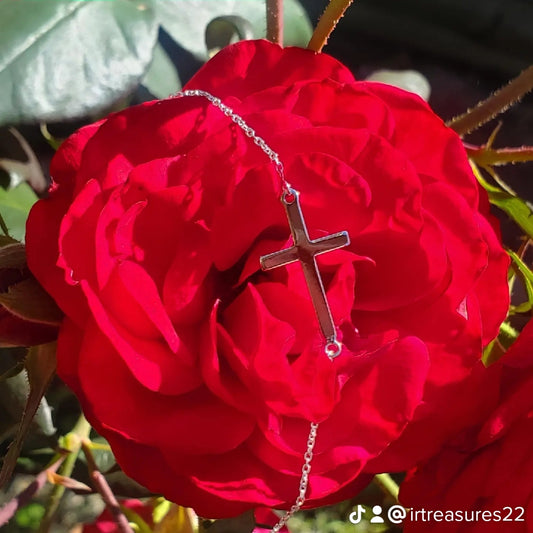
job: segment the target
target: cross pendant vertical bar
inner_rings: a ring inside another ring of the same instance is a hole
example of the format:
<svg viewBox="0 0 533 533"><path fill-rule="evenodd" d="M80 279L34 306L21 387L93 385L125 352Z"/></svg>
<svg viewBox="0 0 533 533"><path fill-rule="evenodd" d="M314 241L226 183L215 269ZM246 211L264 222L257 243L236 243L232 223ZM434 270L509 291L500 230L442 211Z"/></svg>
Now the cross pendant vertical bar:
<svg viewBox="0 0 533 533"><path fill-rule="evenodd" d="M260 257L260 263L263 270L268 270L286 265L297 261L301 263L305 279L321 330L328 344L335 344L339 349L332 352L331 357L338 355L341 351L336 338L336 331L322 280L316 260L317 255L350 245L349 233L343 231L313 240L310 239L301 209L299 198L299 192L294 189L290 188L283 192L281 200L286 212L294 243L292 247Z"/></svg>

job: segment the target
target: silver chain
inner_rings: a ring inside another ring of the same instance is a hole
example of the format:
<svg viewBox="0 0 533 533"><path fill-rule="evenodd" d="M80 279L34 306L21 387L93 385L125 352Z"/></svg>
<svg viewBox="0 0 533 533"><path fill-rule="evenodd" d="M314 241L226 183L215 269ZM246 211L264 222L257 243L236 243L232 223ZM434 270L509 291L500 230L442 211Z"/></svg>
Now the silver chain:
<svg viewBox="0 0 533 533"><path fill-rule="evenodd" d="M285 525L294 513L300 510L305 501L309 480L309 476L311 469L311 463L313 456L313 451L316 439L318 424L316 423L311 423L310 430L307 442L307 448L304 457L304 464L302 467L302 472L299 487L299 495L290 509L283 515L272 529L272 533L278 533Z"/></svg>
<svg viewBox="0 0 533 533"><path fill-rule="evenodd" d="M177 98L191 96L196 96L203 97L220 110L238 126L269 158L273 164L280 178L282 185L282 189L287 192L291 187L285 178L283 165L277 153L267 144L265 140L256 133L254 129L249 126L242 117L233 111L230 107L225 104L218 98L206 91L200 90L185 90L175 94L174 97Z"/></svg>
<svg viewBox="0 0 533 533"><path fill-rule="evenodd" d="M291 185L287 182L284 173L284 168L278 154L267 144L265 140L256 133L254 129L249 126L241 116L236 113L219 99L207 91L199 90L185 90L174 94L175 98L199 96L206 99L214 106L220 110L229 118L267 155L274 166L280 178L283 193L290 194ZM317 434L318 424L313 422L310 426L310 430L304 455L304 462L299 484L299 493L295 502L291 507L279 520L272 528L272 533L278 533L286 524L292 515L300 509L305 501L309 483L309 478L315 443ZM326 345L326 354L331 357Z"/></svg>

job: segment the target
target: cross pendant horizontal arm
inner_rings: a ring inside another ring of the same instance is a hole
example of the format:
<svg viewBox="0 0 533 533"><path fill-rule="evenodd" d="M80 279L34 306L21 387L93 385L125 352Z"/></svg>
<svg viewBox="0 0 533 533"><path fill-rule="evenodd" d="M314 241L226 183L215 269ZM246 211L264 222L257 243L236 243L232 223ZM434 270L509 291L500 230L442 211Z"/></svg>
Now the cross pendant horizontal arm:
<svg viewBox="0 0 533 533"><path fill-rule="evenodd" d="M349 245L350 241L348 233L344 231L313 240L310 239L302 212L299 200L299 192L291 188L282 194L282 202L285 208L294 243L292 247L260 257L260 262L263 270L268 270L299 261L302 265L304 275L321 330L328 343L336 343L336 332L335 327L316 260L317 255Z"/></svg>

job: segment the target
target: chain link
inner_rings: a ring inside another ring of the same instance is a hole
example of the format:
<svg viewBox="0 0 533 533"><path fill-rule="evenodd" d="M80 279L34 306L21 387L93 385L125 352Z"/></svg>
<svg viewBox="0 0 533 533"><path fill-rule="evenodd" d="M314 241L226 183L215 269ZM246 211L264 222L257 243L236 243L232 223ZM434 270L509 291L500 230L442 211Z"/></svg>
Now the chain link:
<svg viewBox="0 0 533 533"><path fill-rule="evenodd" d="M219 99L207 91L199 90L184 90L176 94L174 98L189 97L203 97L221 111L237 125L268 157L273 164L280 178L282 187L282 195L290 194L291 187L285 178L283 165L278 154L267 144L265 140L256 133L254 129L249 126L241 116L236 113ZM309 483L309 477L311 470L311 465L318 427L318 423L311 423L310 430L304 455L304 462L300 479L298 496L295 502L291 507L279 520L272 528L272 533L278 533L286 524L292 515L300 509L305 501ZM331 356L328 351L326 346L326 353Z"/></svg>
<svg viewBox="0 0 533 533"><path fill-rule="evenodd" d="M274 166L280 178L282 186L283 193L287 192L291 187L287 181L284 174L284 168L278 154L267 144L265 140L256 133L254 129L249 126L242 117L233 111L230 107L225 104L218 98L206 91L200 90L185 90L175 94L174 97L177 98L195 96L203 97L220 110L229 118L267 155Z"/></svg>
<svg viewBox="0 0 533 533"><path fill-rule="evenodd" d="M308 438L306 451L304 455L304 464L302 467L302 473L299 485L299 494L294 505L283 515L272 529L272 533L278 533L286 524L293 514L300 510L305 501L309 482L309 476L311 469L311 463L313 456L313 450L315 445L318 426L318 423L311 423L310 430Z"/></svg>

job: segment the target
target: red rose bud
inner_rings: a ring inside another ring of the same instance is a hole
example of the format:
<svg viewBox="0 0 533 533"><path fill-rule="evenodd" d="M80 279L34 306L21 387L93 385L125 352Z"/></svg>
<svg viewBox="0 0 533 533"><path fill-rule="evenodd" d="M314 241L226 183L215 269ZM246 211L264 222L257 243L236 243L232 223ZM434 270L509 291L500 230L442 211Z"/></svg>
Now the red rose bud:
<svg viewBox="0 0 533 533"><path fill-rule="evenodd" d="M11 244L0 248L0 346L30 346L47 343L57 338L59 325L62 319L62 314L53 300L41 287L27 268L24 248L23 244Z"/></svg>
<svg viewBox="0 0 533 533"><path fill-rule="evenodd" d="M29 267L65 313L58 343L58 373L77 394L90 421L109 442L124 472L152 490L209 518L237 515L257 506L290 508L297 496L310 422L319 422L305 506L314 507L352 496L378 471L406 469L435 452L451 434L468 425L480 407L470 393L483 347L495 336L508 308L507 257L500 243L496 221L489 214L487 197L475 180L459 137L419 98L400 89L373 82L356 82L347 68L329 56L297 48L285 48L263 41L247 41L228 47L211 59L184 88L210 91L244 119L281 158L288 182L297 190L311 239L348 230L350 245L317 258L342 351L332 362L324 352L324 343L299 263L261 272L259 257L289 246L290 231L280 197L280 179L272 162L253 141L219 109L200 97L172 98L127 109L78 131L63 144L50 166L54 181L49 198L34 205L26 228Z"/></svg>

